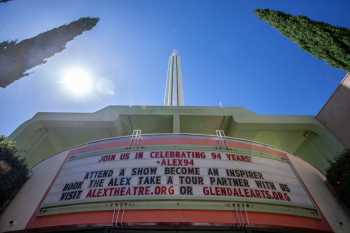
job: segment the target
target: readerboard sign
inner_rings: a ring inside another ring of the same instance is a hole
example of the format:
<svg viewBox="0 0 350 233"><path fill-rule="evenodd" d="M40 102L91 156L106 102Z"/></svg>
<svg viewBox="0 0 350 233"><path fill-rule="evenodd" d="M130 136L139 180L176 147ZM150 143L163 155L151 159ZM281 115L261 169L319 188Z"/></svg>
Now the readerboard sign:
<svg viewBox="0 0 350 233"><path fill-rule="evenodd" d="M181 149L181 146L164 146L158 147L154 146L134 149L119 148L104 150L86 151L69 155L42 204L41 213L48 214L62 206L77 205L81 206L91 203L103 203L123 201L164 201L168 200L213 202L217 201L226 202L238 202L264 204L271 206L295 207L300 210L313 211L311 217L318 217L316 209L311 198L293 169L287 157L255 152L251 150L246 151L233 148L227 149L194 145Z"/></svg>

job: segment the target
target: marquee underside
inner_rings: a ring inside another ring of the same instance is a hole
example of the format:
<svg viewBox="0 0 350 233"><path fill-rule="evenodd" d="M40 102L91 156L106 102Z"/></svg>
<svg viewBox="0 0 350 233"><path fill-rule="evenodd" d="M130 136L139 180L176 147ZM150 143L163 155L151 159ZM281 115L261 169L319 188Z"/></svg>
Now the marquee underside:
<svg viewBox="0 0 350 233"><path fill-rule="evenodd" d="M217 130L223 130L226 136L250 140L269 145L296 155L309 162L322 171L328 167L328 161L334 158L343 148L339 142L312 116L271 116L259 115L241 108L194 107L146 106L110 106L94 113L38 113L31 119L20 126L10 137L16 141L20 150L26 151L26 160L30 167L47 158L66 149L95 140L112 137L129 135L136 129L140 129L143 134L174 133L188 133L214 135Z"/></svg>

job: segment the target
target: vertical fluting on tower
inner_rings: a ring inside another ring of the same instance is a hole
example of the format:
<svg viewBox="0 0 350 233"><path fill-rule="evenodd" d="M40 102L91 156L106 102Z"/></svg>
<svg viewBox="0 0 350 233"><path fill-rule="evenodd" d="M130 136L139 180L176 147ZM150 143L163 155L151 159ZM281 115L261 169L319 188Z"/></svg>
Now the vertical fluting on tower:
<svg viewBox="0 0 350 233"><path fill-rule="evenodd" d="M176 50L174 50L169 58L169 60L167 78L165 94L164 103L164 105L171 106L183 106L184 104L183 82L182 81L181 61L181 57L178 54Z"/></svg>

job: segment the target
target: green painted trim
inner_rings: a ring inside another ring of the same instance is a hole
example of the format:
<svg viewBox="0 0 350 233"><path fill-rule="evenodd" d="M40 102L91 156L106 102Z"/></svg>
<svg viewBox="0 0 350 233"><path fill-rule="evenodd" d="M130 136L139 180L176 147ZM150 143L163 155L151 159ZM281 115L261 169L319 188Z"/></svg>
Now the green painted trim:
<svg viewBox="0 0 350 233"><path fill-rule="evenodd" d="M229 201L227 197L215 196L195 196L191 197L185 196L177 196L173 198L169 198L169 196L145 196L141 197L137 196L121 196L116 200L112 200L112 198L99 201L95 199L85 200L82 204L82 200L77 200L65 201L64 203L56 204L58 203L52 204L47 204L43 205L43 208L50 207L56 207L74 205L83 204L85 203L87 204L105 202L119 202L148 201L152 202L163 201L195 201L214 202L218 201L219 202L241 202L252 203L272 205L280 206L284 206L290 208L297 207L295 208L313 209L317 209L314 205L313 207L301 206L294 206L282 201L274 200L263 200L255 198L247 198L231 197Z"/></svg>
<svg viewBox="0 0 350 233"><path fill-rule="evenodd" d="M249 203L241 201L230 202L214 201L208 201L204 202L199 200L197 201L192 200L188 201L181 200L175 201L171 201L124 201L115 202L111 201L103 202L94 202L87 204L75 204L73 205L44 207L40 209L39 216L43 216L55 214L72 213L90 211L121 210L141 210L162 209L177 210L175 209L190 210L212 210L235 211L241 211L271 213L287 214L292 215L320 219L321 217L319 213L316 209L275 205L258 203Z"/></svg>

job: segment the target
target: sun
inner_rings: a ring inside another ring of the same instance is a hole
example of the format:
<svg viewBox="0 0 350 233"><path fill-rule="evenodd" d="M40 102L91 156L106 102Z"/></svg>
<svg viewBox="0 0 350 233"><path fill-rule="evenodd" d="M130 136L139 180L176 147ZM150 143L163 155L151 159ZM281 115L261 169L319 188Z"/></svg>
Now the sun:
<svg viewBox="0 0 350 233"><path fill-rule="evenodd" d="M91 94L92 94L94 87L94 81L89 71L80 67L72 67L74 68L69 68L65 70L64 70L61 81L60 82L65 92L75 97L85 97Z"/></svg>

